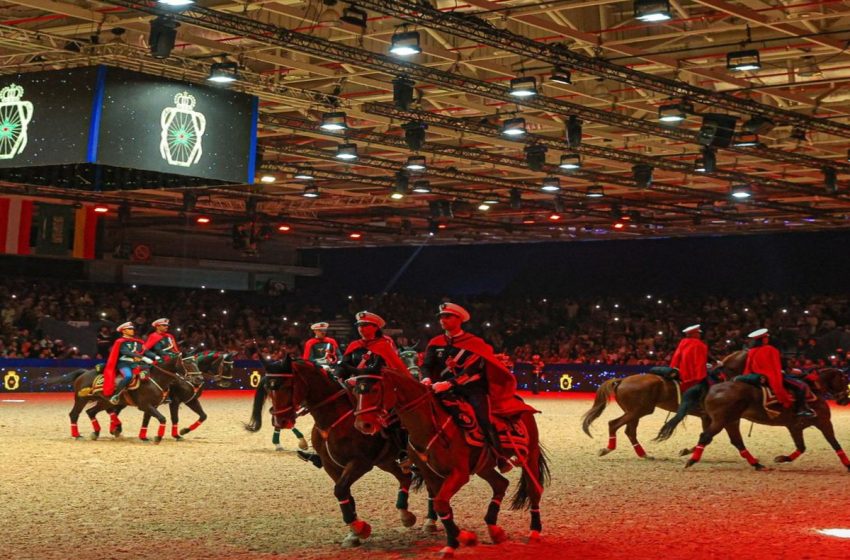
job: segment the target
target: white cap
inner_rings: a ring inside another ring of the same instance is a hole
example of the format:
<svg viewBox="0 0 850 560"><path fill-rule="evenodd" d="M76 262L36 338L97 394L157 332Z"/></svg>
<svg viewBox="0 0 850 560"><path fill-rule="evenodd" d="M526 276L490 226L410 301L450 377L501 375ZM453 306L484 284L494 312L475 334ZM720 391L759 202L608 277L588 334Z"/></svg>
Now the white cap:
<svg viewBox="0 0 850 560"><path fill-rule="evenodd" d="M379 329L384 327L385 323L384 319L376 314L366 311L362 311L355 314L356 321L356 325L367 324L371 324L376 325Z"/></svg>
<svg viewBox="0 0 850 560"><path fill-rule="evenodd" d="M681 333L687 333L685 334L695 331L699 331L701 328L701 324L694 324L683 329Z"/></svg>
<svg viewBox="0 0 850 560"><path fill-rule="evenodd" d="M326 322L319 322L312 324L310 327L311 330L326 330L329 328L329 324Z"/></svg>
<svg viewBox="0 0 850 560"><path fill-rule="evenodd" d="M169 326L169 319L165 318L160 318L152 322L152 326L156 327L159 326Z"/></svg>
<svg viewBox="0 0 850 560"><path fill-rule="evenodd" d="M769 332L767 328L761 328L756 330L749 333L748 338L759 338L768 334Z"/></svg>
<svg viewBox="0 0 850 560"><path fill-rule="evenodd" d="M460 318L462 322L469 321L471 317L468 311L461 306L457 304L453 303L443 303L439 305L438 315L447 314L456 316Z"/></svg>
<svg viewBox="0 0 850 560"><path fill-rule="evenodd" d="M124 323L123 323L116 328L117 333L127 329L135 329L135 326L133 322L129 321Z"/></svg>

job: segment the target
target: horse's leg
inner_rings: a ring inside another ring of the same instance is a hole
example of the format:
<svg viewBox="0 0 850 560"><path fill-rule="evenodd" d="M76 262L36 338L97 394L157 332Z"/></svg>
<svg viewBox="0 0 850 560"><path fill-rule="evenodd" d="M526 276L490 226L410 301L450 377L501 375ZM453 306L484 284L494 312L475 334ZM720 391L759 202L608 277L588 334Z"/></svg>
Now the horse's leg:
<svg viewBox="0 0 850 560"><path fill-rule="evenodd" d="M426 519L422 527L423 531L433 533L438 532L438 527L436 523L437 519L437 514L434 505L434 496L436 495L436 491L433 492L429 485L427 488L428 494Z"/></svg>
<svg viewBox="0 0 850 560"><path fill-rule="evenodd" d="M108 412L110 417L110 434L114 437L120 436L123 430L123 427L119 417L120 412L125 408L125 404L120 404Z"/></svg>
<svg viewBox="0 0 850 560"><path fill-rule="evenodd" d="M639 423L639 419L635 419L627 423L625 432L635 452L639 458L649 458L637 438L637 428Z"/></svg>
<svg viewBox="0 0 850 560"><path fill-rule="evenodd" d="M711 443L714 437L723 429L726 422L722 413L718 413L716 417L712 416L706 428L705 426L699 437L697 446L693 449L693 453L686 463L684 468L688 468L700 461L705 447Z"/></svg>
<svg viewBox="0 0 850 560"><path fill-rule="evenodd" d="M309 448L308 443L304 436L304 435L301 431L294 427L291 430L292 434L296 437L298 441L298 448L305 451Z"/></svg>
<svg viewBox="0 0 850 560"><path fill-rule="evenodd" d="M69 414L71 431L71 437L77 440L82 439L77 424L79 416L84 408L87 401L75 395L75 400L72 409Z"/></svg>
<svg viewBox="0 0 850 560"><path fill-rule="evenodd" d="M707 431L710 425L710 417L704 413L701 417L702 428L702 432ZM691 454L695 451L695 447L690 448L684 448L679 452L679 456L686 456Z"/></svg>
<svg viewBox="0 0 850 560"><path fill-rule="evenodd" d="M395 460L393 459L377 465L382 469L391 474L395 477L399 484L399 488L395 507L399 511L401 523L405 527L410 527L415 525L417 519L415 514L409 512L409 492L412 481L412 474L404 472Z"/></svg>
<svg viewBox="0 0 850 560"><path fill-rule="evenodd" d="M824 406L822 410L817 410L817 421L815 425L822 433L826 439L833 448L842 464L850 471L850 460L835 437L833 425L830 419L828 406Z"/></svg>
<svg viewBox="0 0 850 560"><path fill-rule="evenodd" d="M507 535L503 528L498 525L498 517L502 501L509 485L509 481L495 469L491 469L477 475L487 481L492 490L491 502L488 506L484 520L487 525L489 535L493 544L499 544L507 540Z"/></svg>
<svg viewBox="0 0 850 560"><path fill-rule="evenodd" d="M272 442L275 447L275 451L283 451L284 449L280 442L280 436L281 428L274 428L274 434L273 432Z"/></svg>
<svg viewBox="0 0 850 560"><path fill-rule="evenodd" d="M758 461L746 448L740 430L740 418L727 424L725 428L732 444L734 446L738 449L741 456L757 471L766 470L768 469Z"/></svg>
<svg viewBox="0 0 850 560"><path fill-rule="evenodd" d="M439 553L444 557L451 557L459 546L461 537L466 541L471 543L475 537L474 533L460 530L454 521L450 500L469 480L469 474L466 470L455 469L445 478L434 499L434 507L446 531L446 546Z"/></svg>
<svg viewBox="0 0 850 560"><path fill-rule="evenodd" d="M774 462L779 463L784 463L791 462L798 458L806 449L804 441L803 432L802 428L796 424L792 426L787 426L795 445L795 449L790 455L782 455L775 457Z"/></svg>
<svg viewBox="0 0 850 560"><path fill-rule="evenodd" d="M172 425L172 438L179 441L183 439L179 433L179 410L180 402L174 397L172 397L169 402L169 407Z"/></svg>
<svg viewBox="0 0 850 560"><path fill-rule="evenodd" d="M343 547L351 547L358 546L371 535L371 524L357 518L355 499L351 496L350 488L353 484L372 468L371 462L365 461L350 461L346 465L341 474L335 481L334 494L338 501L344 521L350 528L350 533L345 538L342 544Z"/></svg>
<svg viewBox="0 0 850 560"><path fill-rule="evenodd" d="M92 440L97 440L99 437L101 429L99 422L96 417L99 412L103 410L103 408L100 402L98 402L91 408L86 412L91 422L92 427L93 431L89 437Z"/></svg>
<svg viewBox="0 0 850 560"><path fill-rule="evenodd" d="M185 435L197 429L207 419L207 415L197 397L186 404L191 410L198 414L198 419L187 428L182 428L179 432L180 435Z"/></svg>
<svg viewBox="0 0 850 560"><path fill-rule="evenodd" d="M156 443L160 443L163 438L165 433L167 420L164 415L159 412L153 405L149 405L145 410L152 416L156 418L159 423L157 435L153 441Z"/></svg>
<svg viewBox="0 0 850 560"><path fill-rule="evenodd" d="M635 439L631 443L637 443L636 434L637 423L641 417L647 415L635 410L628 410L621 416L609 421L609 438L607 447L599 450L599 456L604 456L616 449L617 439L616 433L622 426L634 423L634 429L633 431ZM643 451L641 447L639 451Z"/></svg>
<svg viewBox="0 0 850 560"><path fill-rule="evenodd" d="M142 425L140 429L139 436L138 436L141 441L146 442L151 441L147 437L147 432L149 424L151 418L151 414L149 412L145 412L143 418Z"/></svg>

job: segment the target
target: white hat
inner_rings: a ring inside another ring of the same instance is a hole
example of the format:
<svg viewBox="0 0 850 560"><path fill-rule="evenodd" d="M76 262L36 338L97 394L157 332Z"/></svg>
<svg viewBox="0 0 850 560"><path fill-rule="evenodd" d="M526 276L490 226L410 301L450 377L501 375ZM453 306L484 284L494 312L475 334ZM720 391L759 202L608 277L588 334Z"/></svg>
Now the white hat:
<svg viewBox="0 0 850 560"><path fill-rule="evenodd" d="M355 314L356 321L356 325L367 324L372 324L378 327L379 329L384 327L385 323L384 319L376 314L366 311L362 311Z"/></svg>
<svg viewBox="0 0 850 560"><path fill-rule="evenodd" d="M759 338L768 334L769 332L767 328L761 328L756 330L749 333L748 338Z"/></svg>
<svg viewBox="0 0 850 560"><path fill-rule="evenodd" d="M326 330L329 328L329 324L326 322L319 322L312 324L310 327L311 330Z"/></svg>
<svg viewBox="0 0 850 560"><path fill-rule="evenodd" d="M683 329L681 333L687 333L685 334L695 331L699 331L701 328L701 324L694 324Z"/></svg>
<svg viewBox="0 0 850 560"><path fill-rule="evenodd" d="M156 327L159 326L169 326L169 319L167 318L160 318L152 322L152 326Z"/></svg>
<svg viewBox="0 0 850 560"><path fill-rule="evenodd" d="M129 321L118 326L116 329L117 333L127 329L135 329L135 326L133 322Z"/></svg>
<svg viewBox="0 0 850 560"><path fill-rule="evenodd" d="M438 315L445 314L453 315L459 317L463 323L464 322L469 321L471 317L468 311L461 306L457 304L453 303L443 303L439 305Z"/></svg>

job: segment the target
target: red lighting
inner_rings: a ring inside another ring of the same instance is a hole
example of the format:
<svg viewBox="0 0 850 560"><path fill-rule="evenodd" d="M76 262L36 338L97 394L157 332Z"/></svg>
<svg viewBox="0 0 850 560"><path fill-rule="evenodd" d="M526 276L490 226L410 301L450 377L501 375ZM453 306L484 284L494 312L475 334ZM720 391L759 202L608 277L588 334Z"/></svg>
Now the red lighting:
<svg viewBox="0 0 850 560"><path fill-rule="evenodd" d="M439 223L437 227L442 230L447 228L447 224L443 223Z"/></svg>
<svg viewBox="0 0 850 560"><path fill-rule="evenodd" d="M614 228L619 230L624 228L625 226L625 224L621 222L616 222L613 226Z"/></svg>
<svg viewBox="0 0 850 560"><path fill-rule="evenodd" d="M98 205L94 207L94 212L97 213L104 214L102 213L107 213L110 209L106 206L102 205Z"/></svg>
<svg viewBox="0 0 850 560"><path fill-rule="evenodd" d="M292 228L288 225L283 224L278 226L278 231L282 233L286 233L290 232Z"/></svg>
<svg viewBox="0 0 850 560"><path fill-rule="evenodd" d="M561 215L557 213L553 213L549 215L548 219L551 221L558 221L561 219Z"/></svg>
<svg viewBox="0 0 850 560"><path fill-rule="evenodd" d="M196 222L197 224L201 224L203 225L208 224L211 222L211 218L207 216L200 216L196 218Z"/></svg>
<svg viewBox="0 0 850 560"><path fill-rule="evenodd" d="M353 232L349 234L349 238L354 239L361 239L362 237L362 233L358 232Z"/></svg>

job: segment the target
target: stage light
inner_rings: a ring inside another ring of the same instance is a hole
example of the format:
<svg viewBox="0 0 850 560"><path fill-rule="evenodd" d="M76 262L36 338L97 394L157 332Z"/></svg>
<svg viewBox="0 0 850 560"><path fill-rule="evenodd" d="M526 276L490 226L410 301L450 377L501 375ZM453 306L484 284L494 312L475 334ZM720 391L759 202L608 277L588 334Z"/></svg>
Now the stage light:
<svg viewBox="0 0 850 560"><path fill-rule="evenodd" d="M637 164L632 167L633 177L636 183L639 188L648 188L652 186L653 172L653 167L646 164Z"/></svg>
<svg viewBox="0 0 850 560"><path fill-rule="evenodd" d="M318 198L320 194L318 186L310 184L304 187L302 195L307 198Z"/></svg>
<svg viewBox="0 0 850 560"><path fill-rule="evenodd" d="M430 184L428 180L419 180L414 182L413 192L419 194L427 194L431 192Z"/></svg>
<svg viewBox="0 0 850 560"><path fill-rule="evenodd" d="M322 121L320 129L333 132L347 129L346 116L346 112L330 112L322 114Z"/></svg>
<svg viewBox="0 0 850 560"><path fill-rule="evenodd" d="M586 193L586 197L591 198L600 198L604 197L604 187L597 185L593 185L588 187Z"/></svg>
<svg viewBox="0 0 850 560"><path fill-rule="evenodd" d="M744 133L742 132L737 135L732 145L737 148L748 147L757 147L760 145L759 138L758 134Z"/></svg>
<svg viewBox="0 0 850 560"><path fill-rule="evenodd" d="M520 210L522 203L521 191L517 188L512 188L510 191L510 207L515 210Z"/></svg>
<svg viewBox="0 0 850 560"><path fill-rule="evenodd" d="M295 173L294 178L298 180L310 180L314 179L314 175L311 167L299 167Z"/></svg>
<svg viewBox="0 0 850 560"><path fill-rule="evenodd" d="M526 132L526 124L524 118L518 117L520 118L514 118L503 121L501 132L505 135L511 137L518 137L524 135Z"/></svg>
<svg viewBox="0 0 850 560"><path fill-rule="evenodd" d="M740 200L744 200L749 198L753 195L748 185L736 185L731 188L730 194L734 198Z"/></svg>
<svg viewBox="0 0 850 560"><path fill-rule="evenodd" d="M551 221L559 221L561 218L561 214L557 212L552 212L548 215L548 219Z"/></svg>
<svg viewBox="0 0 850 560"><path fill-rule="evenodd" d="M335 157L342 160L347 161L352 161L358 159L357 149L357 145L353 143L346 143L338 145L337 150Z"/></svg>
<svg viewBox="0 0 850 560"><path fill-rule="evenodd" d="M207 216L198 216L196 219L196 223L200 225L205 225L211 223L211 218Z"/></svg>
<svg viewBox="0 0 850 560"><path fill-rule="evenodd" d="M357 240L362 238L363 236L364 235L360 232L352 232L347 235L351 239Z"/></svg>
<svg viewBox="0 0 850 560"><path fill-rule="evenodd" d="M390 197L395 200L400 200L404 198L408 191L409 179L406 173L402 171L398 171L395 176L395 180Z"/></svg>
<svg viewBox="0 0 850 560"><path fill-rule="evenodd" d="M550 81L556 83L566 85L572 85L571 76L571 72L565 68L556 66L553 71L550 77Z"/></svg>
<svg viewBox="0 0 850 560"><path fill-rule="evenodd" d="M189 6L195 4L195 0L157 0L157 3L166 6L176 8Z"/></svg>
<svg viewBox="0 0 850 560"><path fill-rule="evenodd" d="M221 62L217 63L213 63L210 68L210 73L206 81L217 83L230 83L235 82L238 78L238 64L235 62Z"/></svg>
<svg viewBox="0 0 850 560"><path fill-rule="evenodd" d="M576 170L581 168L581 158L579 154L563 154L561 157L559 167L565 170Z"/></svg>
<svg viewBox="0 0 850 560"><path fill-rule="evenodd" d="M581 145L582 139L582 122L576 115L570 115L566 128L566 139L571 148L576 148Z"/></svg>
<svg viewBox="0 0 850 560"><path fill-rule="evenodd" d="M710 148L706 147L701 149L701 154L697 159L695 165L695 171L702 173L714 173L716 170L716 152Z"/></svg>
<svg viewBox="0 0 850 560"><path fill-rule="evenodd" d="M634 11L634 17L640 21L650 23L666 21L671 19L670 5L668 0L635 0L633 5Z"/></svg>
<svg viewBox="0 0 850 560"><path fill-rule="evenodd" d="M288 233L292 230L291 226L284 224L282 224L278 226L277 230L282 233Z"/></svg>
<svg viewBox="0 0 850 560"><path fill-rule="evenodd" d="M546 163L546 156L548 149L545 145L539 144L532 144L524 148L526 162L530 169L537 171L541 171Z"/></svg>
<svg viewBox="0 0 850 560"><path fill-rule="evenodd" d="M367 23L367 12L353 5L350 5L343 10L340 20L354 26L365 30Z"/></svg>
<svg viewBox="0 0 850 560"><path fill-rule="evenodd" d="M733 116L724 114L707 113L702 115L702 121L697 139L698 143L705 146L722 147L729 147L734 134L737 118Z"/></svg>
<svg viewBox="0 0 850 560"><path fill-rule="evenodd" d="M495 192L490 192L483 198L482 202L487 205L492 206L500 203L500 200L498 196Z"/></svg>
<svg viewBox="0 0 850 560"><path fill-rule="evenodd" d="M410 31L406 32L398 32L393 35L391 39L391 44L390 53L399 56L409 56L421 53L420 40L419 32L415 31Z"/></svg>
<svg viewBox="0 0 850 560"><path fill-rule="evenodd" d="M775 122L766 117L760 116L755 116L743 123L742 130L747 133L758 135L769 133L775 126Z"/></svg>
<svg viewBox="0 0 850 560"><path fill-rule="evenodd" d="M553 176L548 177L544 178L541 189L546 192L557 192L561 190L560 182L560 178Z"/></svg>
<svg viewBox="0 0 850 560"><path fill-rule="evenodd" d="M417 172L422 171L426 169L426 158L423 156L409 156L406 163L405 168L408 170Z"/></svg>
<svg viewBox="0 0 850 560"><path fill-rule="evenodd" d="M96 213L103 214L108 213L109 209L107 206L103 205L96 205L93 210Z"/></svg>
<svg viewBox="0 0 850 560"><path fill-rule="evenodd" d="M510 80L510 89L509 94L514 97L521 98L531 97L537 95L537 90L536 79L533 77L517 77Z"/></svg>
<svg viewBox="0 0 850 560"><path fill-rule="evenodd" d="M731 52L727 54L727 69L734 72L751 71L759 70L761 67L759 50L751 49L749 50L744 50Z"/></svg>
<svg viewBox="0 0 850 560"><path fill-rule="evenodd" d="M623 229L625 228L625 224L622 222L616 222L613 224L613 228L619 230Z"/></svg>
<svg viewBox="0 0 850 560"><path fill-rule="evenodd" d="M527 215L522 218L522 224L527 225L531 225L535 224L535 217L532 215Z"/></svg>
<svg viewBox="0 0 850 560"><path fill-rule="evenodd" d="M392 80L393 88L393 103L396 108L402 110L407 110L413 101L414 95L414 88L415 82L405 76L398 76Z"/></svg>
<svg viewBox="0 0 850 560"><path fill-rule="evenodd" d="M260 182L268 184L273 183L276 181L276 177L272 175L262 175L260 178Z"/></svg>
<svg viewBox="0 0 850 560"><path fill-rule="evenodd" d="M425 140L425 132L427 129L427 124L420 121L412 121L402 125L402 128L405 132L405 142L408 148L413 151L417 151L421 149Z"/></svg>
<svg viewBox="0 0 850 560"><path fill-rule="evenodd" d="M679 102L669 103L659 106L658 113L658 118L660 122L667 124L677 124L685 120L688 114L693 113L693 105L687 102L681 101Z"/></svg>
<svg viewBox="0 0 850 560"><path fill-rule="evenodd" d="M164 16L159 16L150 22L150 31L148 39L151 54L154 58L163 59L168 58L175 45L177 30L180 24L168 17Z"/></svg>
<svg viewBox="0 0 850 560"><path fill-rule="evenodd" d="M490 209L490 205L483 202L478 205L478 210L483 211L487 211Z"/></svg>

